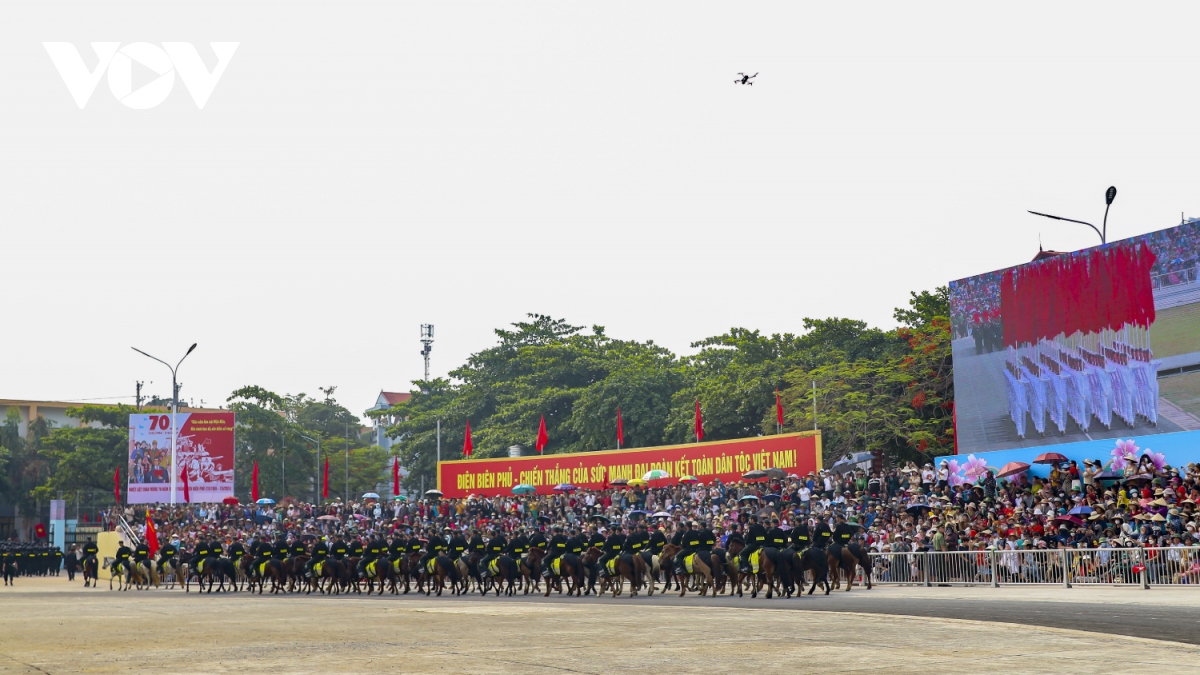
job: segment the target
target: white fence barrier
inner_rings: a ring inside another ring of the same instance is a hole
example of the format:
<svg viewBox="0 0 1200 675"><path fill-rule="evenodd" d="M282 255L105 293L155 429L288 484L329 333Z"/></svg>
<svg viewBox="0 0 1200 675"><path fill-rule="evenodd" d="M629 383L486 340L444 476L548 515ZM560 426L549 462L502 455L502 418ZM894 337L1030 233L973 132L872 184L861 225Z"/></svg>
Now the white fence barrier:
<svg viewBox="0 0 1200 675"><path fill-rule="evenodd" d="M1005 550L988 551L906 552L872 553L872 582L879 584L942 586L1060 585L1065 587L1097 585L1150 587L1155 586L1191 586L1200 588L1200 546L1193 547Z"/></svg>

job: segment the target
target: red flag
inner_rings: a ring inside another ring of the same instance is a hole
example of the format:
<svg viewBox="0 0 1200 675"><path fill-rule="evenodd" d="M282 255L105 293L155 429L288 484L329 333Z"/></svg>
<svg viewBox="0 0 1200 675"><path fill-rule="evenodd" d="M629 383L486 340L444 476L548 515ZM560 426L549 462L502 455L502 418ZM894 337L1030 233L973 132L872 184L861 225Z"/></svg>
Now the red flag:
<svg viewBox="0 0 1200 675"><path fill-rule="evenodd" d="M784 415L783 408L779 391L775 390L777 421L781 429L784 424Z"/></svg>
<svg viewBox="0 0 1200 675"><path fill-rule="evenodd" d="M37 523L34 528L35 536L38 538L44 538L48 535L45 526L41 523Z"/></svg>
<svg viewBox="0 0 1200 675"><path fill-rule="evenodd" d="M257 461L253 462L251 493L251 499L253 502L257 502L260 494L259 489L259 469Z"/></svg>
<svg viewBox="0 0 1200 675"><path fill-rule="evenodd" d="M186 503L190 503L190 488L188 475L186 466L181 467L180 478L182 482L184 502Z"/></svg>
<svg viewBox="0 0 1200 675"><path fill-rule="evenodd" d="M541 418L535 447L539 454L541 454L548 443L548 436L545 422L544 415Z"/></svg>
<svg viewBox="0 0 1200 675"><path fill-rule="evenodd" d="M398 456L394 458L392 477L393 477L393 495L397 497L400 493L400 482L399 461Z"/></svg>
<svg viewBox="0 0 1200 675"><path fill-rule="evenodd" d="M327 456L324 465L322 493L322 498L328 498L329 476L329 461Z"/></svg>
<svg viewBox="0 0 1200 675"><path fill-rule="evenodd" d="M623 437L623 424L622 415L620 407L618 407L617 412L617 441L618 449L620 449L624 442Z"/></svg>
<svg viewBox="0 0 1200 675"><path fill-rule="evenodd" d="M472 438L469 418L466 422L466 427L463 451L464 456L469 458L471 456L473 448Z"/></svg>
<svg viewBox="0 0 1200 675"><path fill-rule="evenodd" d="M114 495L116 503L120 504L121 500L120 483L120 479L119 466L114 472Z"/></svg>
<svg viewBox="0 0 1200 675"><path fill-rule="evenodd" d="M698 397L695 402L695 415L694 430L697 441L698 442L702 441L704 436L703 429L703 424L700 401L699 401Z"/></svg>
<svg viewBox="0 0 1200 675"><path fill-rule="evenodd" d="M145 539L149 550L149 555L152 559L159 548L159 544L155 527L149 511L147 509L146 516Z"/></svg>

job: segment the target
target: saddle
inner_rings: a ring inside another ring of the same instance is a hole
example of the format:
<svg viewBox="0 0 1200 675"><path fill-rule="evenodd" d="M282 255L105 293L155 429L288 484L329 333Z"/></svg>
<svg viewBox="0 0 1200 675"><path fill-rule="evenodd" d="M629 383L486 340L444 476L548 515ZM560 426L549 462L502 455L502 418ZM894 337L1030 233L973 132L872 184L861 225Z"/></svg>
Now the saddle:
<svg viewBox="0 0 1200 675"><path fill-rule="evenodd" d="M373 560L365 566L366 577L369 579L372 579L376 577L377 561Z"/></svg>
<svg viewBox="0 0 1200 675"><path fill-rule="evenodd" d="M203 573L205 560L202 558L198 563L196 567L197 574L198 573Z"/></svg>
<svg viewBox="0 0 1200 675"><path fill-rule="evenodd" d="M752 573L754 574L758 574L760 565L761 557L764 549L760 548L753 552L749 556L749 561Z"/></svg>
<svg viewBox="0 0 1200 675"><path fill-rule="evenodd" d="M487 567L487 571L489 576L494 576L500 573L499 565L498 563L499 559L494 557L489 563Z"/></svg>
<svg viewBox="0 0 1200 675"><path fill-rule="evenodd" d="M392 561L393 568L395 572L400 573L401 571L401 566L402 558L397 558Z"/></svg>
<svg viewBox="0 0 1200 675"><path fill-rule="evenodd" d="M616 567L619 558L615 556L605 564L605 569L608 576L614 576L618 574Z"/></svg>
<svg viewBox="0 0 1200 675"><path fill-rule="evenodd" d="M314 564L312 568L312 572L310 576L315 576L319 577L321 576L324 564L324 561L319 561Z"/></svg>
<svg viewBox="0 0 1200 675"><path fill-rule="evenodd" d="M550 568L554 575L561 576L562 557L560 556L555 558L551 561Z"/></svg>
<svg viewBox="0 0 1200 675"><path fill-rule="evenodd" d="M428 561L426 565L426 569L427 573L431 575L436 573L437 567L437 558L433 557Z"/></svg>
<svg viewBox="0 0 1200 675"><path fill-rule="evenodd" d="M688 554L684 559L684 566L688 574L694 573L694 562L696 557L696 553Z"/></svg>
<svg viewBox="0 0 1200 675"><path fill-rule="evenodd" d="M270 561L268 560L263 562L258 565L258 572L259 576L265 576L265 569L268 565Z"/></svg>

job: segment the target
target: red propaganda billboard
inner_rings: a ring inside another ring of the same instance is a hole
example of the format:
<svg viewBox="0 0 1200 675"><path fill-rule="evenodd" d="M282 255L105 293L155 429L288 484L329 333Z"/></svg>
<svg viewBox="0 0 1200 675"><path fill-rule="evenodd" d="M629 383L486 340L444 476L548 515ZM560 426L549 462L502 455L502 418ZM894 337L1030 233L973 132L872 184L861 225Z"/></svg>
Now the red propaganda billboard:
<svg viewBox="0 0 1200 675"><path fill-rule="evenodd" d="M178 468L173 468L171 462L171 414L133 414L129 420L128 504L169 503L171 480L176 481L176 503L185 502L181 469L186 467L190 502L219 502L234 494L234 433L235 415L231 412L214 413L179 413L176 417L176 461Z"/></svg>
<svg viewBox="0 0 1200 675"><path fill-rule="evenodd" d="M662 469L672 477L661 482L669 485L681 477L689 474L706 483L718 478L724 482L738 482L744 472L775 467L802 476L821 467L821 437L818 431L672 446L525 457L515 457L445 461L438 463L438 489L448 498L460 498L472 494L487 496L512 493L512 487L522 484L534 485L538 493L550 493L555 485L565 483L587 489L605 489L611 480L639 478L652 469Z"/></svg>

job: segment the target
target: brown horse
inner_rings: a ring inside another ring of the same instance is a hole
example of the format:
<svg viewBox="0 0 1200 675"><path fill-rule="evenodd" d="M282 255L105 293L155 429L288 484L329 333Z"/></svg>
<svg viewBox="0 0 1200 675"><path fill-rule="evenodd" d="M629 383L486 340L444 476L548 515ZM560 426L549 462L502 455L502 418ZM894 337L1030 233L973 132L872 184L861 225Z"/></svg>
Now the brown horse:
<svg viewBox="0 0 1200 675"><path fill-rule="evenodd" d="M545 551L540 547L532 547L525 556L519 559L519 571L523 588L526 595L533 591L540 591L540 576L542 571L541 562L545 556Z"/></svg>
<svg viewBox="0 0 1200 675"><path fill-rule="evenodd" d="M630 598L635 597L641 585L640 573L645 564L640 560L640 556L635 556L631 554L622 553L609 560L600 572L601 582L600 595L606 592L611 585L613 598L617 598L622 591L624 581L628 580L630 584ZM636 563L641 562L641 567Z"/></svg>
<svg viewBox="0 0 1200 675"><path fill-rule="evenodd" d="M858 567L862 565L864 572L864 581L868 590L872 589L872 566L869 556L866 551L856 544L852 544L845 546L831 544L827 552L829 573L832 577L834 590L840 588L841 576L846 576L846 591L849 592L853 586Z"/></svg>
<svg viewBox="0 0 1200 675"><path fill-rule="evenodd" d="M516 583L520 576L518 565L510 556L503 554L491 560L487 566L495 565L495 570L488 570L489 576L484 576L484 590L485 594L494 586L498 597L503 589L506 596L512 596L516 594Z"/></svg>
<svg viewBox="0 0 1200 675"><path fill-rule="evenodd" d="M436 584L436 595L441 596L448 579L450 583L450 588L454 595L461 595L461 590L458 583L458 575L454 563L448 556L438 555L426 562L421 571L421 577L426 581L425 592L427 596L434 590L434 584Z"/></svg>
<svg viewBox="0 0 1200 675"><path fill-rule="evenodd" d="M84 580L84 587L90 586L95 588L98 574L98 562L95 555L89 555L82 560L82 572ZM16 574L16 563L12 561L12 572Z"/></svg>
<svg viewBox="0 0 1200 675"><path fill-rule="evenodd" d="M713 577L710 565L711 558L698 551L690 556L691 571L687 570L688 562L685 558L685 578L679 580L680 593L678 597L684 597L690 585L696 584L700 597L706 596L709 589L713 587ZM709 562L704 561L707 556Z"/></svg>
<svg viewBox="0 0 1200 675"><path fill-rule="evenodd" d="M581 597L587 571L584 561L577 555L570 553L563 553L555 560L545 564L545 568L542 574L546 582L546 586L543 596L548 597L553 585L562 593L562 581L566 579L566 594Z"/></svg>

